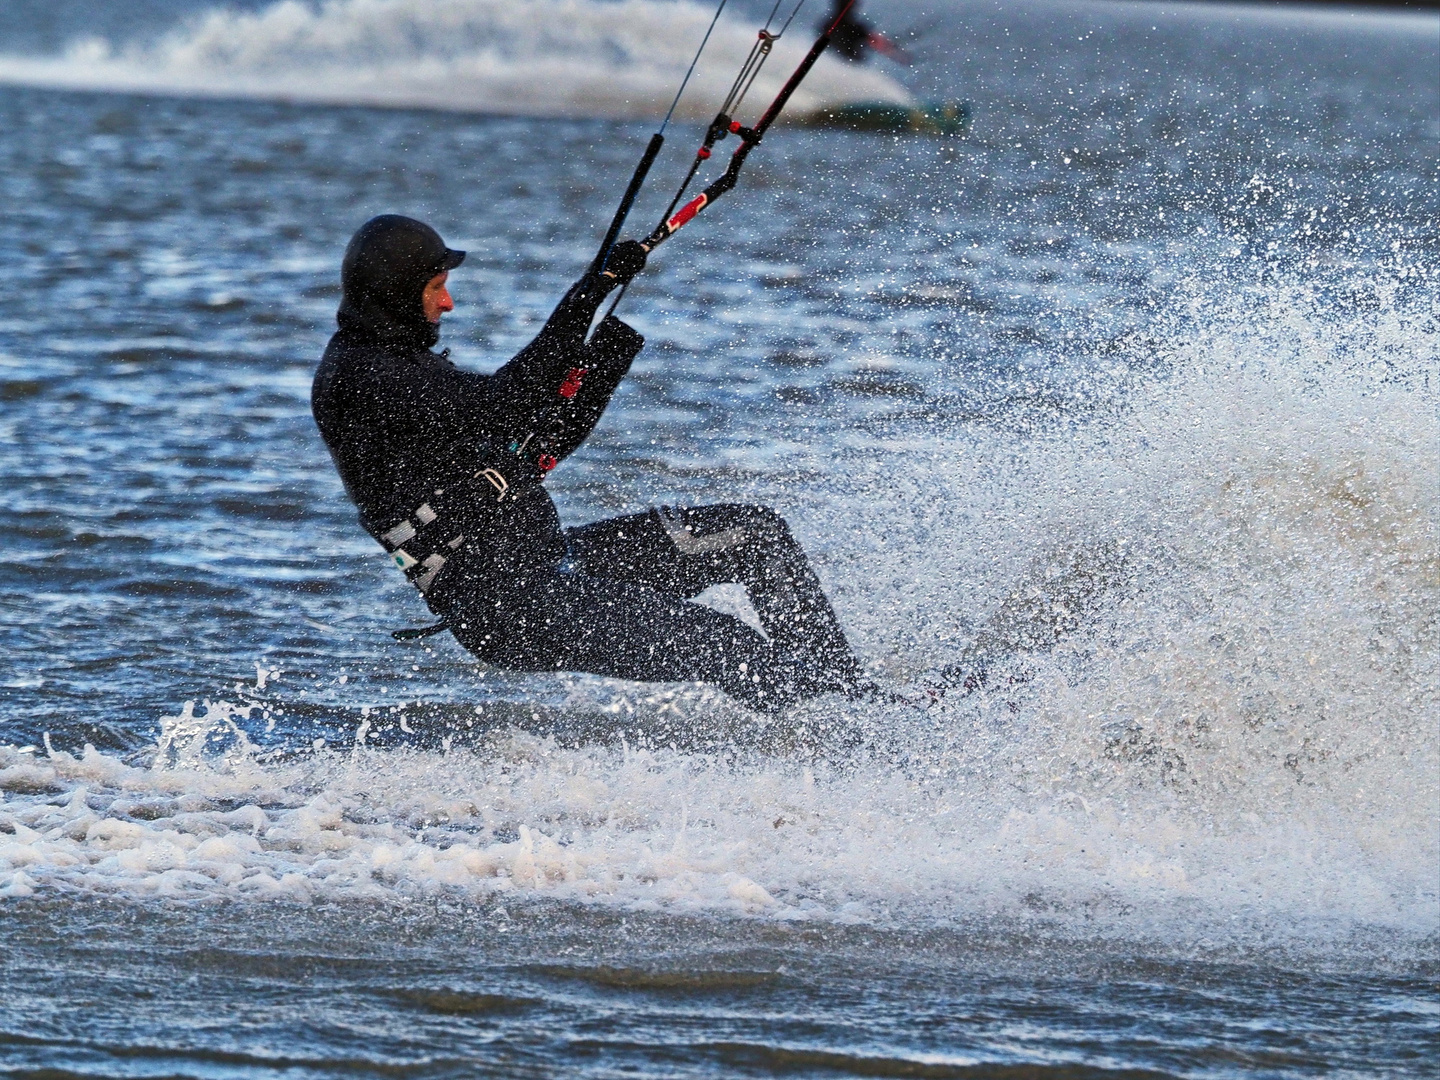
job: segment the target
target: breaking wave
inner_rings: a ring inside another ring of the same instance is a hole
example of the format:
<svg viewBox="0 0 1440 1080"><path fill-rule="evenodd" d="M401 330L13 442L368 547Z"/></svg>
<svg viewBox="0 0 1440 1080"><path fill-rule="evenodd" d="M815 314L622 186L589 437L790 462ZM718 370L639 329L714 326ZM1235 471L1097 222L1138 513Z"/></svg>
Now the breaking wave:
<svg viewBox="0 0 1440 1080"><path fill-rule="evenodd" d="M926 499L837 498L836 524L848 521L858 545L885 538L887 572L847 582L872 614L858 629L898 677L923 687L919 671L961 656L981 678L919 707L819 704L724 748L746 720L702 692L661 691L641 700L602 680L577 680L569 711L615 729L611 738L572 738L504 723L475 738L476 718L449 717L443 746L386 748L381 737L407 727L405 706L349 715L340 738L282 754L253 745L253 710L271 708L266 671L239 697L168 717L154 749L126 760L89 748L0 748L0 894L53 890L185 897L408 898L432 895L551 897L639 910L706 911L813 921L919 922L995 918L1063 924L1089 934L1160 932L1184 940L1377 929L1425 940L1440 917L1434 823L1440 810L1435 722L1440 713L1440 474L1433 367L1440 331L1433 301L1378 274L1341 303L1306 286L1257 288L1222 301L1204 289L1178 317L1186 331L1134 344L1151 366L1117 409L1049 433L976 428L920 449L913 443L876 452L876 473L929 493ZM860 733L835 751L837 731Z"/></svg>
<svg viewBox="0 0 1440 1080"><path fill-rule="evenodd" d="M59 56L0 55L0 82L54 87L409 107L537 116L638 118L664 115L714 11L685 0L623 0L617 3L578 0L332 0L319 4L283 0L252 14L217 8L194 18L150 44L79 37ZM729 14L720 23L676 115L708 120L754 40L755 26ZM909 93L886 75L825 56L792 100L792 115L839 102L862 100L909 101ZM752 105L774 94L812 40L809 26L796 26L780 40L751 97Z"/></svg>

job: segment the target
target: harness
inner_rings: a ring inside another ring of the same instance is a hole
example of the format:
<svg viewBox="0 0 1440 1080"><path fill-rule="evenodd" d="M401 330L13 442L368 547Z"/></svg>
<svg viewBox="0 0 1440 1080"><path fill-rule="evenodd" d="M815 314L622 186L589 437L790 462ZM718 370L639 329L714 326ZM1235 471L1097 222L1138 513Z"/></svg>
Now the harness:
<svg viewBox="0 0 1440 1080"><path fill-rule="evenodd" d="M445 519L453 519L455 501L462 498L471 506L479 495L482 506L493 493L493 506L502 503L510 493L510 485L505 476L495 467L485 467L455 487L435 489L432 498L442 506L438 511L429 499L415 509L411 514L380 535L379 539L394 562L423 595L427 593L453 554L460 549L466 537Z"/></svg>

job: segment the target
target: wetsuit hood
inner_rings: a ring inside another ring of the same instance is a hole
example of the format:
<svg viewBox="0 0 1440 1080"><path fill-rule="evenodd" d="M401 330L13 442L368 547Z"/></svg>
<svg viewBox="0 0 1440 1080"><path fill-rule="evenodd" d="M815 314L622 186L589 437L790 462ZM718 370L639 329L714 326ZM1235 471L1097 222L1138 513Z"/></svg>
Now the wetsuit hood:
<svg viewBox="0 0 1440 1080"><path fill-rule="evenodd" d="M336 316L341 330L376 339L428 348L438 341L438 326L425 318L422 306L423 287L436 275L460 265L466 252L449 249L434 229L420 221L400 215L388 214L372 218L355 233L348 245L342 263L342 301Z"/></svg>

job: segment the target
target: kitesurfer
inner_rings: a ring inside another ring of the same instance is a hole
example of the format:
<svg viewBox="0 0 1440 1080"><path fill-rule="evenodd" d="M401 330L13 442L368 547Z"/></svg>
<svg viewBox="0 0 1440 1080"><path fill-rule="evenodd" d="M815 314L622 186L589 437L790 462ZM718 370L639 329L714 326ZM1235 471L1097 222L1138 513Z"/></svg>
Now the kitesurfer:
<svg viewBox="0 0 1440 1080"><path fill-rule="evenodd" d="M822 692L869 689L807 558L780 516L765 507L738 505L667 508L565 529L542 480L590 434L644 341L639 333L611 315L585 340L603 297L643 269L647 250L634 240L621 243L571 287L535 339L492 375L464 371L435 350L442 315L453 309L446 278L465 259L426 224L394 214L373 218L357 231L344 254L338 325L316 373L312 393L313 414L363 526L388 551L448 630L477 657L501 667L532 671L572 670L641 681L695 680L713 683L753 708L769 712ZM766 633L758 633L740 619L688 601L713 584L744 583Z"/></svg>
<svg viewBox="0 0 1440 1080"><path fill-rule="evenodd" d="M868 56L868 50L874 50L902 64L909 64L912 60L907 52L878 32L858 17L859 3L851 3L846 0L834 0L830 18L822 26L832 26L830 48L852 62L863 62Z"/></svg>

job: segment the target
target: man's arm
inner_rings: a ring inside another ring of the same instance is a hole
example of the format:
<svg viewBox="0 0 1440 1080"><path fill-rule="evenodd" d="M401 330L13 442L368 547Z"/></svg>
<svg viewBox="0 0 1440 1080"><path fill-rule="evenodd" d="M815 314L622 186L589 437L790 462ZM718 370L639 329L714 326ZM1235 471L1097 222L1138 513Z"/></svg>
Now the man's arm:
<svg viewBox="0 0 1440 1080"><path fill-rule="evenodd" d="M555 394L555 398L539 419L541 451L547 457L541 467L552 467L573 452L594 429L616 389L645 343L644 338L632 328L611 315L602 321L590 343L584 347L583 367L570 368Z"/></svg>
<svg viewBox="0 0 1440 1080"><path fill-rule="evenodd" d="M645 266L645 249L634 240L615 245L603 272L589 272L571 287L534 340L494 374L496 390L515 407L522 410L527 406L542 408L549 404L572 370L585 367L585 337L601 303L614 288L626 283Z"/></svg>

